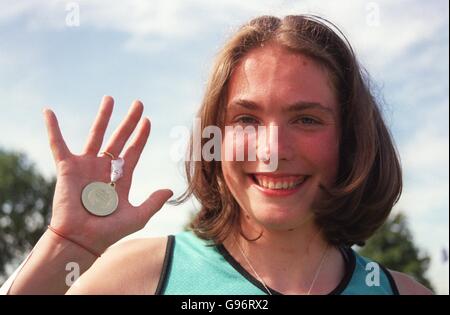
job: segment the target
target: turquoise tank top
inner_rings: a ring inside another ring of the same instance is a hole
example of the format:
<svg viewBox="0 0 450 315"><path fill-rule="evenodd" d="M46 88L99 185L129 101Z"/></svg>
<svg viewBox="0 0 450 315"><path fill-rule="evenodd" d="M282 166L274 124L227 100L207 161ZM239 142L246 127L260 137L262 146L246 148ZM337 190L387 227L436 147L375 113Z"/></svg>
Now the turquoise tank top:
<svg viewBox="0 0 450 315"><path fill-rule="evenodd" d="M173 236L169 235L161 276L157 287L156 294L173 295L263 295L267 294L263 284L249 273L231 256L223 245L215 245L211 242L199 238L192 231L186 231ZM343 246L340 250L345 262L346 270L344 277L335 289L328 294L357 295L389 295L398 294L398 290L389 271L379 264L378 282L370 281L366 283L367 278L374 280L369 274L373 270L374 262L367 258L361 256L350 248ZM282 294L269 288L273 295ZM371 267L366 270L367 266Z"/></svg>

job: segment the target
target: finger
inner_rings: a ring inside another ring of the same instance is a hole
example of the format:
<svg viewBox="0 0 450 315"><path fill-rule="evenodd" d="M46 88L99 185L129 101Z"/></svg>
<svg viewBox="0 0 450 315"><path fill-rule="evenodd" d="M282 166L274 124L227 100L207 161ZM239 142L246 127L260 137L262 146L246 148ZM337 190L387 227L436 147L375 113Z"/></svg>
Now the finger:
<svg viewBox="0 0 450 315"><path fill-rule="evenodd" d="M47 131L50 146L54 159L56 163L63 160L67 158L71 153L66 144L61 133L58 122L56 116L52 110L45 108L43 111L44 119Z"/></svg>
<svg viewBox="0 0 450 315"><path fill-rule="evenodd" d="M114 101L112 97L108 96L104 96L101 103L100 107L95 120L90 130L89 135L87 141L83 150L83 154L92 155L97 156L103 142L104 136L110 119L113 111Z"/></svg>
<svg viewBox="0 0 450 315"><path fill-rule="evenodd" d="M133 132L141 117L143 112L143 104L137 99L132 105L126 117L115 131L112 136L105 149L116 157L118 157L122 150L125 144Z"/></svg>
<svg viewBox="0 0 450 315"><path fill-rule="evenodd" d="M141 224L143 227L148 221L157 211L161 209L164 204L174 193L169 189L161 189L163 190L158 190L154 192L149 196L147 200L142 203L138 208L138 212L140 216Z"/></svg>
<svg viewBox="0 0 450 315"><path fill-rule="evenodd" d="M139 125L137 133L133 140L127 148L123 156L125 161L124 168L124 174L127 176L131 176L134 170L141 155L146 144L150 133L151 127L151 121L146 117L141 120Z"/></svg>

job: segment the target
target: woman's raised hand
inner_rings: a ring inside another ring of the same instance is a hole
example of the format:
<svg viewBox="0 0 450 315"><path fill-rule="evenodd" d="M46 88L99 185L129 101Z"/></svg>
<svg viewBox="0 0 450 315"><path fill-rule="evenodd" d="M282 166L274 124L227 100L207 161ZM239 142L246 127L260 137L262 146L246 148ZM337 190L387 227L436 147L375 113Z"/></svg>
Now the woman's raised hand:
<svg viewBox="0 0 450 315"><path fill-rule="evenodd" d="M111 97L105 96L102 100L99 111L90 131L83 152L79 155L75 155L69 150L61 133L56 116L50 109L44 109L44 118L48 133L49 140L57 171L57 179L53 201L52 216L50 225L66 236L100 253L108 247L125 236L143 228L148 221L164 204L173 194L171 190L167 189L158 190L152 193L145 202L136 207L130 204L128 198L134 170L150 134L150 119L141 117L143 112L143 105L139 100L133 103L128 113L119 126L112 135L104 149L115 157L121 156L125 161L123 168L123 176L115 183L115 189L118 195L118 209L109 216L101 217L89 213L84 207L81 198L83 188L90 183L96 181L110 183L111 159L108 155L99 155L103 140L113 109L114 102ZM121 154L127 141L138 125L138 132L123 154Z"/></svg>

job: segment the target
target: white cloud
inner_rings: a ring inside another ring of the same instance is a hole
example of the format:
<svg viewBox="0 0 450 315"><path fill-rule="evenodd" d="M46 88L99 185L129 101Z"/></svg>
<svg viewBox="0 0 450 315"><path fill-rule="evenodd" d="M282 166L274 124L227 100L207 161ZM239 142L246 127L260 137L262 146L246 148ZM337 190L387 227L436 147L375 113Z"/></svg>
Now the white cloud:
<svg viewBox="0 0 450 315"><path fill-rule="evenodd" d="M446 18L435 18L437 13L430 4L425 11L423 5L418 5L413 1L337 1L330 0L314 1L237 0L219 1L197 0L158 0L150 1L140 0L122 1L118 0L108 1L97 0L85 1L30 0L25 2L10 0L0 3L0 24L25 16L28 27L33 30L50 29L60 30L66 27L65 22L67 14L66 7L67 3L79 4L80 20L80 27L108 31L121 32L129 35L124 44L125 49L148 51L164 47L163 41L169 39L189 39L201 37L220 26L222 29L228 26L231 31L250 18L263 14L282 15L308 13L319 14L329 19L341 27L364 60L374 67L381 67L387 60L396 58L409 47L429 37L446 22ZM368 22L374 13L379 14L379 26L373 26Z"/></svg>

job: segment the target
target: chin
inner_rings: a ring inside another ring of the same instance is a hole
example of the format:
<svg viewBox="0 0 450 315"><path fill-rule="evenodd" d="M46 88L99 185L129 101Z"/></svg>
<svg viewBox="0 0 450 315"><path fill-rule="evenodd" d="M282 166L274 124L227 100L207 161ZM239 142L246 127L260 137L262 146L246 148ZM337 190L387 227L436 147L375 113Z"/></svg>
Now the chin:
<svg viewBox="0 0 450 315"><path fill-rule="evenodd" d="M254 218L258 225L270 230L279 231L286 231L294 229L308 222L313 218L313 214L309 211L298 211L298 210L294 212L290 211L286 211L282 209L268 209L265 211L260 212L256 211L254 213Z"/></svg>

